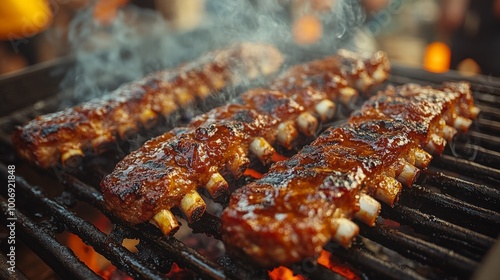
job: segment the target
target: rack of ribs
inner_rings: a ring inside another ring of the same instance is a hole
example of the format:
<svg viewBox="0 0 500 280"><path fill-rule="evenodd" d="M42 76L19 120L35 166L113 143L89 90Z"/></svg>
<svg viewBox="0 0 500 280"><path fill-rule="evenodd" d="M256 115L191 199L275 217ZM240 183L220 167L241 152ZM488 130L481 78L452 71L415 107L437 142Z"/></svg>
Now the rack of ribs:
<svg viewBox="0 0 500 280"><path fill-rule="evenodd" d="M257 43L242 43L207 53L196 60L173 69L152 73L139 80L123 85L108 95L55 113L39 116L18 129L13 136L13 143L20 156L43 168L48 168L61 162L65 165L74 166L78 164L86 152L100 153L108 149L111 144L142 128L149 128L156 123L160 116L166 116L196 100L202 100L226 87L239 85L254 79L271 75L279 70L283 60L282 55L278 49L270 45Z"/></svg>
<svg viewBox="0 0 500 280"><path fill-rule="evenodd" d="M309 257L316 257L330 239L347 247L360 228L350 219L355 218L369 225L373 225L381 207L379 200L390 205L396 201L403 185L411 186L422 168L427 167L433 155L440 155L447 141L451 140L457 131L465 132L480 111L474 104L468 83L445 83L440 90L414 84L395 87L391 86L371 98L342 125L328 128L316 140L289 159L275 163L263 177L237 190L231 195L229 204L222 214L222 228L223 240L229 252L263 266L289 265Z"/></svg>
<svg viewBox="0 0 500 280"><path fill-rule="evenodd" d="M170 234L178 228L179 224L170 209L178 206L186 216L189 221L196 220L204 213L206 205L196 188L205 188L213 198L227 192L228 184L224 176L240 177L252 160L259 160L264 164L269 164L275 152L275 147L295 148L298 135L311 136L316 134L320 122L333 118L335 111L335 102L352 102L353 96L358 95L355 88L372 86L379 82L372 78L373 73L388 71L387 59L383 53L378 53L371 57L363 58L345 57L341 54L293 67L281 75L271 84L270 89L255 89L247 91L228 104L214 109L193 119L187 127L178 128L146 142L144 146L128 155L115 167L114 171L102 180L101 187L108 210L123 219L133 224L150 221L157 225L165 234ZM366 77L367 83L359 83L359 77Z"/></svg>

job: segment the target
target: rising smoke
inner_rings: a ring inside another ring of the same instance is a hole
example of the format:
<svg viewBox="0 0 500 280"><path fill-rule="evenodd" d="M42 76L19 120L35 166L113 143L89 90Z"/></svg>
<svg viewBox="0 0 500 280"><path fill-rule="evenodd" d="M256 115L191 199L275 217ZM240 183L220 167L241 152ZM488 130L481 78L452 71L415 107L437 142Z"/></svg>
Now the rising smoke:
<svg viewBox="0 0 500 280"><path fill-rule="evenodd" d="M322 56L333 53L340 47L349 47L354 30L364 20L364 14L358 0L337 0L331 10L321 13L320 17L324 27L322 41L314 45L303 48L292 43L290 1L250 0L205 0L205 14L199 26L194 30L182 33L176 32L159 12L147 9L142 9L131 5L119 10L117 17L110 24L103 24L94 20L92 6L80 12L71 23L68 34L71 46L71 51L77 61L75 67L68 72L61 85L62 91L67 93L73 103L78 102L106 94L124 82L136 79L156 70L174 66L184 61L190 60L209 50L227 45L235 41L253 41L270 42L280 47L287 56L287 64Z"/></svg>

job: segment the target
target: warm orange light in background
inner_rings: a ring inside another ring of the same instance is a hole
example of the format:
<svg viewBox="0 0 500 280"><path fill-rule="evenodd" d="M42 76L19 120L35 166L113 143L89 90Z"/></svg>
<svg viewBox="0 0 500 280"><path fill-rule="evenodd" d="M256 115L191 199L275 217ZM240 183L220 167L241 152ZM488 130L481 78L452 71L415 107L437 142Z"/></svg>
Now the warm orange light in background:
<svg viewBox="0 0 500 280"><path fill-rule="evenodd" d="M478 63L474 60L470 58L466 58L457 65L457 69L462 75L467 76L473 76L477 74L481 73L481 69Z"/></svg>
<svg viewBox="0 0 500 280"><path fill-rule="evenodd" d="M117 14L117 10L128 2L128 0L98 0L94 8L94 17L102 23L106 23L105 24L110 22L115 18Z"/></svg>
<svg viewBox="0 0 500 280"><path fill-rule="evenodd" d="M315 16L311 15L305 15L296 19L293 25L292 29L294 41L299 44L307 45L316 43L321 38L323 30L321 21Z"/></svg>
<svg viewBox="0 0 500 280"><path fill-rule="evenodd" d="M50 9L48 1L42 0L0 0L0 40L13 40L25 38L33 36L47 28L52 19L52 13Z"/></svg>
<svg viewBox="0 0 500 280"><path fill-rule="evenodd" d="M451 52L449 47L445 44L441 42L433 42L426 47L424 58L424 68L429 71L439 73L445 72L449 70L451 57Z"/></svg>

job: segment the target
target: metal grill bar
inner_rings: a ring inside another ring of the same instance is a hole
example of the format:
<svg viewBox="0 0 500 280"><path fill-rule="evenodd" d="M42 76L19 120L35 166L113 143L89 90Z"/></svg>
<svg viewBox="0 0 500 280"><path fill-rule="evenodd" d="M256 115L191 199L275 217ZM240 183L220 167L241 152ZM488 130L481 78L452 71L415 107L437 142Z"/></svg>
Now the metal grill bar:
<svg viewBox="0 0 500 280"><path fill-rule="evenodd" d="M28 197L28 199L40 202L50 213L56 219L64 224L69 231L77 235L86 243L92 246L95 250L101 254L106 255L111 262L121 269L124 269L134 277L153 279L161 279L165 276L154 269L148 264L143 262L132 253L119 244L114 243L109 240L107 236L90 223L78 217L73 213L69 211L63 206L52 200L44 196L38 188L31 186L22 178L18 176L16 178L16 188L24 192ZM1 163L0 168L1 175L7 177L7 168Z"/></svg>
<svg viewBox="0 0 500 280"><path fill-rule="evenodd" d="M417 207L427 213L434 213L440 217L457 225L462 226L480 233L496 238L500 224L500 214L496 212L482 208L476 206L446 195L430 191L430 190L415 184L412 188L402 192L399 203L411 207Z"/></svg>
<svg viewBox="0 0 500 280"><path fill-rule="evenodd" d="M432 237L443 246L455 250L460 253L475 260L480 260L482 255L495 243L494 239L473 231L468 230L431 215L422 213L419 211L396 203L393 208L383 205L383 213L391 219L412 227L415 231L423 234L427 234L431 233Z"/></svg>
<svg viewBox="0 0 500 280"><path fill-rule="evenodd" d="M497 184L500 183L500 170L481 165L474 162L463 159L456 158L448 155L442 155L442 156L433 160L434 164L442 168L452 171L458 172L477 179L488 182Z"/></svg>
<svg viewBox="0 0 500 280"><path fill-rule="evenodd" d="M406 279L421 280L426 279L409 268L405 269L395 264L381 259L362 249L362 246L355 244L350 248L346 249L330 242L326 246L331 253L340 258L350 263L356 263L363 271L375 273L379 277L385 279ZM363 237L358 237L359 241L363 242Z"/></svg>
<svg viewBox="0 0 500 280"><path fill-rule="evenodd" d="M453 250L449 250L418 238L411 236L400 231L386 226L380 225L373 227L369 227L365 225L360 225L362 235L387 247L392 248L401 254L411 258L415 258L424 263L434 266L444 267L448 269L456 275L468 276L472 275L478 264L478 263L470 259L457 254Z"/></svg>
<svg viewBox="0 0 500 280"><path fill-rule="evenodd" d="M500 191L489 187L485 185L470 182L438 172L427 171L425 171L425 178L423 184L439 187L443 192L478 206L492 210L499 210Z"/></svg>

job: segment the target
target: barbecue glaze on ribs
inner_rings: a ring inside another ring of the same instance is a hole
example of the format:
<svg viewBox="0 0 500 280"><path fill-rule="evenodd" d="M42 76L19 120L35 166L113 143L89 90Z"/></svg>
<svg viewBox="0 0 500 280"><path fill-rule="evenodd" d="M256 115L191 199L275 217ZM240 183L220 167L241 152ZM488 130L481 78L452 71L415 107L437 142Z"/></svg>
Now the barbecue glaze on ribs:
<svg viewBox="0 0 500 280"><path fill-rule="evenodd" d="M431 157L426 151L440 155L447 139L451 140L456 130L466 131L472 119L478 114L478 108L474 107L469 85L465 83L447 83L439 90L413 84L389 88L368 100L360 110L352 114L347 124L334 128L329 128L314 141L290 159L274 164L262 178L247 185L231 194L229 206L222 213L222 226L223 240L228 250L234 254L245 257L262 266L289 265L305 258L317 256L330 239L347 246L358 231L358 226L349 220L355 217L369 224L373 224L380 208L369 195L390 204L394 203L401 189L401 184L410 186L418 174L418 168L424 168L429 164Z"/></svg>
<svg viewBox="0 0 500 280"><path fill-rule="evenodd" d="M137 223L153 220L166 234L175 229L178 225L170 211L172 207L180 207L190 220L195 220L204 210L205 205L195 189L205 187L214 198L227 190L228 186L222 174L231 174L236 178L240 177L252 159L257 158L265 164L269 162L275 151L273 146L294 147L294 140L301 133L310 137L316 133L319 121L332 118L335 111L334 101L352 101L352 96L358 92L350 86L359 84L358 76L364 76L371 81L364 86L372 86L376 81L369 76L367 68L374 63L375 59L362 60L338 56L297 66L284 73L272 83L271 89L256 89L248 91L235 99L232 103L212 110L193 119L189 126L148 141L145 145L119 162L112 173L104 178L101 184L107 208L118 216L132 223ZM387 71L386 58L379 60L380 72Z"/></svg>
<svg viewBox="0 0 500 280"><path fill-rule="evenodd" d="M283 60L281 53L273 46L255 43L243 43L208 53L194 61L183 65L175 69L152 73L142 79L122 86L109 95L62 111L37 117L24 126L19 128L13 137L13 143L21 156L44 169L60 162L73 164L89 150L95 153L101 153L112 143L130 133L137 132L140 126L148 128L161 116L166 116L195 100L202 100L223 88L271 74L279 69Z"/></svg>

